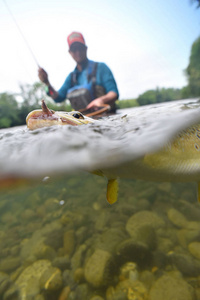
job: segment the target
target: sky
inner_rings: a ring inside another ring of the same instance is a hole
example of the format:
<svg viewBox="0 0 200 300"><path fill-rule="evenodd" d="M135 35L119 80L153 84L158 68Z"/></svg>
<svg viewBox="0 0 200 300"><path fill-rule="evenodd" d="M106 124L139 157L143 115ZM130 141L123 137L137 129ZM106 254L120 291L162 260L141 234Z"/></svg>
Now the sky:
<svg viewBox="0 0 200 300"><path fill-rule="evenodd" d="M150 89L161 88L181 88L187 84L187 79L183 71L188 66L192 43L200 36L200 9L196 8L196 3L192 4L190 0L153 0L147 1L127 0L27 0L0 0L0 92L19 93L19 85L32 84L39 80L37 74L38 67L37 63L47 71L51 83L55 89L59 89L67 76L75 68L75 63L69 54L66 38L73 31L79 31L84 35L88 49L88 59L106 63L112 71L117 83L121 99L127 99L136 98L141 94ZM9 9L17 22L18 28L10 15ZM22 38L19 28L26 41Z"/></svg>

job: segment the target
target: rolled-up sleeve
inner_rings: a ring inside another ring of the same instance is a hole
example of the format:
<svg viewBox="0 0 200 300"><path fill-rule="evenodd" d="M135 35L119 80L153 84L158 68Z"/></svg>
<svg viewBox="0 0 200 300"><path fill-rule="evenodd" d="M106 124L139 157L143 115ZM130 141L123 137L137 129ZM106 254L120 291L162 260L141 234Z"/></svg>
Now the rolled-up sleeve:
<svg viewBox="0 0 200 300"><path fill-rule="evenodd" d="M66 99L68 91L71 86L71 72L67 77L65 81L61 87L58 91L59 96L53 100L56 102L59 103L59 102L63 102Z"/></svg>
<svg viewBox="0 0 200 300"><path fill-rule="evenodd" d="M115 92L118 96L119 98L119 94L118 90L117 85L112 72L108 66L104 63L98 63L97 71L96 80L97 85L100 85L104 87L106 92L107 93L111 91Z"/></svg>

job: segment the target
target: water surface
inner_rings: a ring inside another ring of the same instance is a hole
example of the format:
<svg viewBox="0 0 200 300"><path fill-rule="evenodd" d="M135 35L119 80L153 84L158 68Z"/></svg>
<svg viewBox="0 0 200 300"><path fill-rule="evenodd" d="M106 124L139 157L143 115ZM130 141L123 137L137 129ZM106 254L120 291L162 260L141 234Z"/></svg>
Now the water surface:
<svg viewBox="0 0 200 300"><path fill-rule="evenodd" d="M113 166L125 161L135 159L153 149L157 149L180 130L199 120L196 110L200 104L195 99L120 111L117 115L90 125L77 127L65 126L40 129L32 132L23 127L0 130L0 176L1 180L0 201L0 298L4 300L63 300L67 299L106 300L146 300L159 300L162 293L162 300L195 300L200 299L200 286L199 282L200 270L200 207L196 200L196 185L192 183L153 182L125 179L120 179L119 200L111 207L106 200L106 178L93 175L85 171L108 165ZM22 179L22 181L16 181L12 179Z"/></svg>

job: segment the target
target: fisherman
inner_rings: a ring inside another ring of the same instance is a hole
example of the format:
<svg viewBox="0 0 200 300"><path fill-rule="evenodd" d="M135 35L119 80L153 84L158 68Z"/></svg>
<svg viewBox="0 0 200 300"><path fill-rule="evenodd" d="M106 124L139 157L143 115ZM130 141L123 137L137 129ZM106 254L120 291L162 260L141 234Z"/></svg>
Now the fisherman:
<svg viewBox="0 0 200 300"><path fill-rule="evenodd" d="M70 100L73 109L78 110L86 108L87 109L98 110L98 108L106 104L109 104L113 113L116 109L115 101L118 99L119 94L115 79L111 71L105 63L99 62L98 63L88 59L87 56L87 47L84 38L82 34L78 32L73 32L67 37L67 41L69 46L69 52L70 54L77 64L73 72L68 75L64 83L58 91L53 88L49 81L47 72L43 68L39 68L38 73L39 78L46 86L46 90L47 94L54 99L54 101L58 103L63 101L66 99Z"/></svg>

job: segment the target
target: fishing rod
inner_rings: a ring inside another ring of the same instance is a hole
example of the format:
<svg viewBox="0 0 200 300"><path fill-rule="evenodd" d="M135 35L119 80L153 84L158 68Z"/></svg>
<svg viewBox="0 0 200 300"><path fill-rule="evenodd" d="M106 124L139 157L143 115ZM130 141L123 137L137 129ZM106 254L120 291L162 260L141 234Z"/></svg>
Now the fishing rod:
<svg viewBox="0 0 200 300"><path fill-rule="evenodd" d="M40 67L35 55L34 54L28 42L16 20L6 1L7 0L2 0L4 3L6 7L14 22L26 45L29 50L29 51L37 66Z"/></svg>

